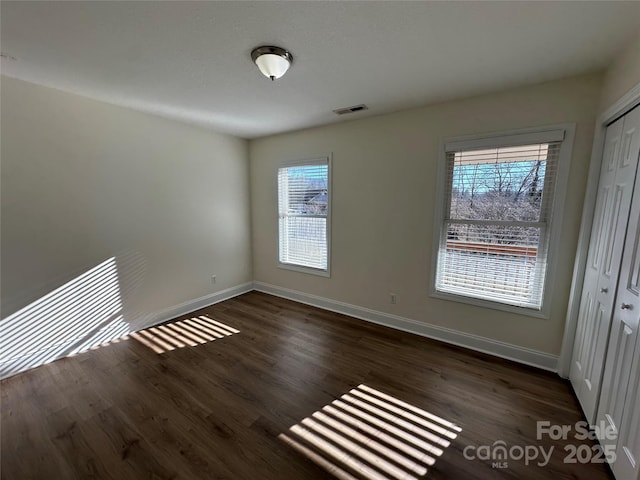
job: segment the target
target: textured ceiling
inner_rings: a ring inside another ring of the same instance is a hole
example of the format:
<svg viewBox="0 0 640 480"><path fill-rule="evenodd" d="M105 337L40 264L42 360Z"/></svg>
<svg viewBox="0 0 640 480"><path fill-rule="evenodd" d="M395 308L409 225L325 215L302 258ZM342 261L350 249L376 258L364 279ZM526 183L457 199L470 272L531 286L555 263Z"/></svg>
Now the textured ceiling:
<svg viewBox="0 0 640 480"><path fill-rule="evenodd" d="M558 78L604 68L631 37L640 31L640 2L322 2L318 1L296 2L94 2L0 2L2 51L18 59L2 59L2 74L248 138L393 111L445 100ZM250 59L250 50L261 44L275 44L291 50L295 64L283 78L272 83L262 76ZM337 118L332 109L365 103L371 110Z"/></svg>

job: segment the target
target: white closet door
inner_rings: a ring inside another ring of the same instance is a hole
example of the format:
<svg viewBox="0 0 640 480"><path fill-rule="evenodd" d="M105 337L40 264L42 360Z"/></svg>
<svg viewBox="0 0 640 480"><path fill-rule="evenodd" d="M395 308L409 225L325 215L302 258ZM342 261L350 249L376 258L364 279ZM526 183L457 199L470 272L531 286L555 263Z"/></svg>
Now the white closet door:
<svg viewBox="0 0 640 480"><path fill-rule="evenodd" d="M623 117L609 126L606 133L604 153L595 211L580 308L570 377L573 386L587 419L591 424L595 421L613 308L629 212L638 162L638 158L630 156L626 147L636 138L637 128L626 129L627 117Z"/></svg>
<svg viewBox="0 0 640 480"><path fill-rule="evenodd" d="M616 438L610 438L603 429L599 430L601 443L615 446L618 459L613 468L626 472L636 472L632 477L630 473L621 473L616 477L620 480L636 479L640 460L640 411L638 355L638 331L640 317L640 171L636 176L635 186L625 240L620 273L614 308L597 419L599 425L608 427ZM638 163L640 152L640 108L636 108L625 117L622 139L621 162L625 164Z"/></svg>
<svg viewBox="0 0 640 480"><path fill-rule="evenodd" d="M631 363L631 372L629 385L626 396L626 407L621 421L616 450L616 460L611 466L617 480L640 480L640 335L636 340L635 354ZM637 318L638 304L634 303ZM637 258L640 254L636 247ZM637 262L634 267L638 268Z"/></svg>

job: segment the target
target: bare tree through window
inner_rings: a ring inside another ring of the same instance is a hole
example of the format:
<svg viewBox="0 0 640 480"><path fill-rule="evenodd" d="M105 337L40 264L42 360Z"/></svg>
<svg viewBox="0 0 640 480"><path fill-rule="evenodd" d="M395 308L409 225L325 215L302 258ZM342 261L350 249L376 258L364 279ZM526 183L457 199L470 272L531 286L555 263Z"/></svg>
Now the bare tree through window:
<svg viewBox="0 0 640 480"><path fill-rule="evenodd" d="M544 277L544 271L537 260L540 246L546 240L550 197L555 161L560 143L481 149L447 153L448 184L448 199L445 217L444 246L440 254L439 287L474 294L483 298L487 295L501 299L509 303L540 303L542 298L532 299Z"/></svg>

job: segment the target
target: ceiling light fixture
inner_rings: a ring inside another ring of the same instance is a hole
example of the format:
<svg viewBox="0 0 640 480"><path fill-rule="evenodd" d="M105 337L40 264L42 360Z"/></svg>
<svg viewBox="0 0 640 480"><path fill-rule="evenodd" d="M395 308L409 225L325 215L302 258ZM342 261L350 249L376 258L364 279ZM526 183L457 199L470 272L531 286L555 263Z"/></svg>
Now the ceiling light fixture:
<svg viewBox="0 0 640 480"><path fill-rule="evenodd" d="M272 46L261 46L254 49L251 53L251 57L259 69L266 77L271 79L272 81L281 77L285 74L293 62L293 58L290 52L280 47Z"/></svg>

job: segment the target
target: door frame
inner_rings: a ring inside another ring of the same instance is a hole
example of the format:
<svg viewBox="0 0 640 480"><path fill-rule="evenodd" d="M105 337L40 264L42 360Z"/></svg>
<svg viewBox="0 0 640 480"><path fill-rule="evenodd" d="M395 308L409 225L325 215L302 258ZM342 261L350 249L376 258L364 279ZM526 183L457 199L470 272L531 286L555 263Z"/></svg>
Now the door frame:
<svg viewBox="0 0 640 480"><path fill-rule="evenodd" d="M604 147L604 139L607 126L615 120L640 104L640 83L638 83L621 98L597 117L586 191L584 199L580 230L573 273L561 351L557 366L558 374L565 379L569 377L572 356L585 271L597 194Z"/></svg>

